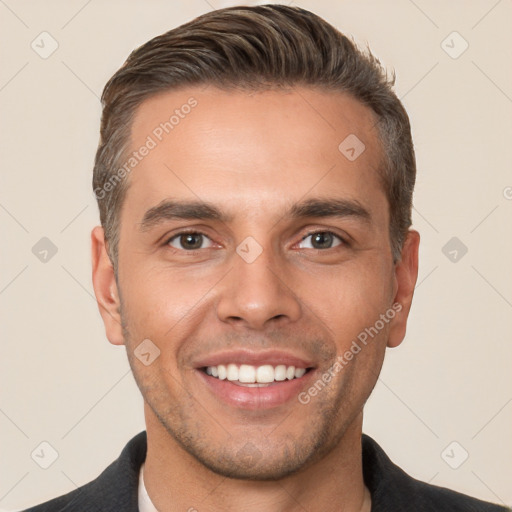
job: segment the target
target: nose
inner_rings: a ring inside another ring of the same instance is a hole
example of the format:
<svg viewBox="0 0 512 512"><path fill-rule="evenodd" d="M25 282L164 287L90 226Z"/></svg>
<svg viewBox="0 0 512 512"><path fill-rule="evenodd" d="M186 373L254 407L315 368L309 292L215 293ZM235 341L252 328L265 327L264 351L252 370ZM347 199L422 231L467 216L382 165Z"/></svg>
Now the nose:
<svg viewBox="0 0 512 512"><path fill-rule="evenodd" d="M217 316L221 321L234 325L244 326L251 329L260 330L268 327L272 324L284 324L288 322L296 322L300 317L302 308L298 297L294 294L291 283L285 268L286 262L278 263L277 259L271 257L271 249L265 249L254 261L248 262L237 254L233 255L233 267L222 282L222 287L217 304Z"/></svg>

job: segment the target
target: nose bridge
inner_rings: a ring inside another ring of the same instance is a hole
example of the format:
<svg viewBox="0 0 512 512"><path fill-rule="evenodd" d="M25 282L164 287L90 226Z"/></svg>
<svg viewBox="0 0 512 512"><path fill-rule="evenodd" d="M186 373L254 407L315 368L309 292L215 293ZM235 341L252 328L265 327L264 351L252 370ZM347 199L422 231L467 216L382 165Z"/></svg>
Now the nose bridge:
<svg viewBox="0 0 512 512"><path fill-rule="evenodd" d="M270 320L285 319L295 321L299 318L301 310L299 302L289 287L284 281L282 262L278 255L274 255L270 242L264 246L259 244L254 238L248 237L237 246L232 258L233 266L228 275L220 296L217 307L217 313L220 320L233 323L242 323L251 328L262 329Z"/></svg>

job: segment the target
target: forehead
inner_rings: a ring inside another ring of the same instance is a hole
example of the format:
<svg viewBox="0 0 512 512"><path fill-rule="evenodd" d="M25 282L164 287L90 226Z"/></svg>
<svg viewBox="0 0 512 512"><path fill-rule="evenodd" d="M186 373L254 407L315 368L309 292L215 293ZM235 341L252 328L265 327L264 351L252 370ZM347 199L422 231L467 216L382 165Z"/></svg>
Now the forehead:
<svg viewBox="0 0 512 512"><path fill-rule="evenodd" d="M286 91L225 91L211 86L204 88L194 87L161 93L148 99L139 106L132 124L130 151L138 153L136 162L128 177L130 183L123 210L139 210L139 215L168 197L204 200L242 213L257 216L275 213L282 207L310 194L336 196L357 200L367 205L369 210L385 209L386 200L377 169L381 159L381 149L375 125L376 117L371 110L348 95L337 92L325 92L309 88L297 88ZM377 215L386 213L374 211Z"/></svg>

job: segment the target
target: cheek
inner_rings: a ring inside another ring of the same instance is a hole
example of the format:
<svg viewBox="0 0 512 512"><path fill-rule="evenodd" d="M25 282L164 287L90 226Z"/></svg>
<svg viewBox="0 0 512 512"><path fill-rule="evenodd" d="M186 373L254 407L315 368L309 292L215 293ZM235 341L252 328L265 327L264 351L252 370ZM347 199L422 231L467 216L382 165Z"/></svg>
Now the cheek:
<svg viewBox="0 0 512 512"><path fill-rule="evenodd" d="M331 330L342 344L349 342L362 331L376 322L391 306L392 291L392 281L388 267L376 259L370 263L349 262L336 268L332 267L322 276L316 275L309 285L304 287L302 295L307 300L307 304L315 313Z"/></svg>
<svg viewBox="0 0 512 512"><path fill-rule="evenodd" d="M165 368L174 373L183 366L183 360L188 345L186 341L197 335L203 325L213 321L213 307L210 299L214 294L214 288L220 277L211 273L200 276L185 271L163 267L156 268L140 265L138 273L126 276L122 284L123 308L123 322L129 334L127 342L133 351L142 340L149 339L159 348L160 354L156 366Z"/></svg>
<svg viewBox="0 0 512 512"><path fill-rule="evenodd" d="M208 289L204 281L189 277L182 271L164 267L152 268L145 265L135 264L130 267L138 271L124 275L122 283L123 301L126 311L130 313L130 321L143 321L145 326L162 327L166 326L168 330L177 322L191 312Z"/></svg>

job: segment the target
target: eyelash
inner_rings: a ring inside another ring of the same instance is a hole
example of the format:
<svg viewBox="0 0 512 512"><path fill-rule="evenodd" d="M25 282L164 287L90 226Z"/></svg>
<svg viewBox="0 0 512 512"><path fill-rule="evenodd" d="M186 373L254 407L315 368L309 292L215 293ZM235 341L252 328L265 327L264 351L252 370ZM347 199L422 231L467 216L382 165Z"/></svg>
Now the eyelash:
<svg viewBox="0 0 512 512"><path fill-rule="evenodd" d="M190 229L192 230L184 230L177 233L166 239L164 245L175 251L181 251L189 253L193 253L202 249L191 250L177 249L171 246L170 247L170 243L181 236L189 234L201 235L211 240L209 236L205 233L201 231Z"/></svg>
<svg viewBox="0 0 512 512"><path fill-rule="evenodd" d="M332 247L325 249L311 249L323 252L327 251L330 249L335 249L341 246L350 247L350 243L348 242L346 238L332 231L328 230L314 230L309 232L300 239L300 242L313 235L321 233L324 234L330 234L339 239L341 243L337 246ZM185 230L177 233L173 235L167 239L164 245L168 247L177 251L181 251L191 253L201 250L201 249L192 250L178 249L170 246L171 242L176 239L183 235L190 234L201 235L207 238L210 238L207 234L201 231L195 230Z"/></svg>
<svg viewBox="0 0 512 512"><path fill-rule="evenodd" d="M312 250L323 251L321 252L327 251L330 249L335 249L338 247L343 246L347 247L350 245L346 238L330 230L314 230L309 232L306 235L300 239L301 242L310 236L321 233L322 234L330 234L339 239L341 243L337 246L331 247L327 249L314 249Z"/></svg>

